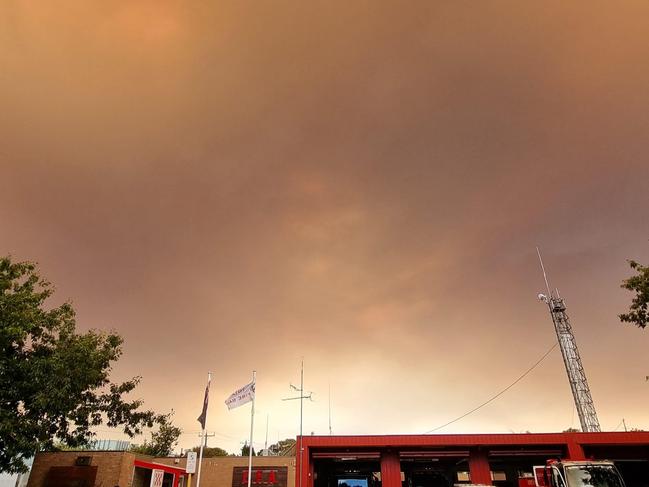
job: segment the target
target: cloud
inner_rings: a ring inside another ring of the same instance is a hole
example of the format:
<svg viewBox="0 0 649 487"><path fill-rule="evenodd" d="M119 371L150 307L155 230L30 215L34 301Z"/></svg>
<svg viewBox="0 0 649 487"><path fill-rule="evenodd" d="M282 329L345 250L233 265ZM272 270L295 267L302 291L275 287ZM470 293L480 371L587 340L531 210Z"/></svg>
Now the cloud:
<svg viewBox="0 0 649 487"><path fill-rule="evenodd" d="M335 432L416 432L429 429L473 407L528 368L553 340L551 322L534 298L542 285L533 247L541 245L553 280L566 296L600 416L617 425L622 410L640 426L648 420L633 392L640 365L627 357L644 356L643 333L618 326L616 316L629 300L617 286L626 273L625 258L645 259L648 216L646 147L649 71L643 57L646 50L646 5L625 4L586 10L580 5L499 2L479 6L356 2L352 4L280 2L206 4L169 2L94 3L69 1L56 8L16 1L2 6L0 101L5 117L0 117L0 212L2 249L21 258L37 259L58 290L58 299L74 299L81 327L113 327L126 337L126 355L115 370L116 376L144 375L141 395L155 409L174 409L181 426L193 431L207 369L215 373L214 423L223 445L234 452L246 429L246 417L218 410L220 399L245 382L254 366L259 372L261 405L282 437L296 433L296 409L282 400L305 357L308 387L318 400L307 405L307 430L326 431L326 391L333 386ZM560 361L557 356L485 411L455 425L456 431L557 430L567 428L572 405ZM540 383L551 386L554 402L537 397ZM191 435L183 438L184 448L197 443Z"/></svg>

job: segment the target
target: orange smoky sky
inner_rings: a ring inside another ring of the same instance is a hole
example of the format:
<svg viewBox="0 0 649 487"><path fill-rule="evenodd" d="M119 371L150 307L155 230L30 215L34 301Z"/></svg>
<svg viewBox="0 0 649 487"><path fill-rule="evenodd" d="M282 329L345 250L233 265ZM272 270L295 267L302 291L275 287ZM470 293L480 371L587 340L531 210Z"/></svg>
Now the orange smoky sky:
<svg viewBox="0 0 649 487"><path fill-rule="evenodd" d="M649 428L648 333L618 322L631 297L618 286L629 273L626 258L649 262L649 39L647 2L376 2L17 1L7 0L0 9L0 250L19 259L36 260L57 289L55 301L73 300L80 328L114 329L125 337L125 354L114 370L114 379L143 375L138 395L157 411L175 410L175 422L184 429L180 447L197 445L198 422L207 370L214 373L208 429L217 433L209 442L235 452L248 434L248 408L227 412L222 400L258 370L256 447L263 445L267 415L271 442L297 434L299 404L280 400L292 396L288 382L298 382L300 358L304 357L306 386L316 400L305 405L304 432L328 433L328 391L330 386L334 434L421 433L453 419L507 386L538 359L556 340L547 310L535 297L544 287L534 247L540 245L552 280L566 299L603 430L618 429L623 417L630 426ZM579 425L558 350L495 402L441 431L448 432L558 431ZM101 438L119 438L117 431L99 430Z"/></svg>

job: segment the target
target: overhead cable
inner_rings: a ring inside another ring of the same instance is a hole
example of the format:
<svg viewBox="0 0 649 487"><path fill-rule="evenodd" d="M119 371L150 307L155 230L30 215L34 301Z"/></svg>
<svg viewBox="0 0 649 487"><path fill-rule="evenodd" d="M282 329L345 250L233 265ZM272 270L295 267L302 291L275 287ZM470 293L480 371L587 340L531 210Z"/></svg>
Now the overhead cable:
<svg viewBox="0 0 649 487"><path fill-rule="evenodd" d="M559 342L555 342L536 362L513 382L505 388L481 404L458 417L444 424L426 432L425 435L441 429L462 419L477 411L505 393L520 381L537 367L557 346Z"/></svg>

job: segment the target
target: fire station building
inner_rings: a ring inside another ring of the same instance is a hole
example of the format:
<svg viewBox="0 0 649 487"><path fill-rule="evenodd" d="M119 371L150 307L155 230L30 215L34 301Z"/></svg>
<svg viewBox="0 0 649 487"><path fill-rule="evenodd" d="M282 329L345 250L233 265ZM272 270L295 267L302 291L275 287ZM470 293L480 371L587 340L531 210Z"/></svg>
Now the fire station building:
<svg viewBox="0 0 649 487"><path fill-rule="evenodd" d="M496 487L534 487L533 466L544 465L551 459L576 460L613 460L628 487L649 487L649 432L614 432L608 433L479 434L446 435L306 436L297 439L297 457L253 457L252 487L462 487L471 484L492 485ZM185 470L185 458L163 458L143 457L127 452L96 451L37 453L27 487L189 487L190 482ZM248 487L247 457L216 457L203 459L201 487ZM595 485L591 487L612 487Z"/></svg>
<svg viewBox="0 0 649 487"><path fill-rule="evenodd" d="M592 460L614 460L628 487L649 487L649 432L615 432L607 433L482 434L371 436L305 436L299 441L296 468L296 487L459 487L463 484L480 484L501 487L534 487L533 466L546 464L549 459Z"/></svg>

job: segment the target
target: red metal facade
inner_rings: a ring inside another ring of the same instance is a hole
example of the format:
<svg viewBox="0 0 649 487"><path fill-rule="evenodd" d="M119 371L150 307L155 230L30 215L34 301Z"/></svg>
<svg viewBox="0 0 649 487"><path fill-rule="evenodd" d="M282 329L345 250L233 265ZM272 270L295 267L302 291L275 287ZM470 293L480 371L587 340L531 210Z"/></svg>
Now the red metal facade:
<svg viewBox="0 0 649 487"><path fill-rule="evenodd" d="M401 471L399 453L392 451L388 451L381 454L381 477L383 485L401 485Z"/></svg>
<svg viewBox="0 0 649 487"><path fill-rule="evenodd" d="M302 478L296 482L297 487L313 487L314 458L325 458L340 455L354 455L360 457L380 457L381 467L382 487L401 487L400 453L426 455L426 449L434 450L437 456L459 451L468 452L469 464L472 483L492 485L489 461L489 453L499 453L505 455L524 455L528 452L538 455L549 454L559 451L566 452L560 455L573 460L585 459L585 448L596 447L598 452L606 452L606 446L649 446L649 432L601 432L595 433L480 434L428 435L379 435L357 436L303 436L302 441L302 452L298 451L296 457L296 472L302 472ZM301 461L306 468L299 469Z"/></svg>
<svg viewBox="0 0 649 487"><path fill-rule="evenodd" d="M185 470L180 468L170 466L158 463L148 462L142 460L136 459L134 462L134 467L139 467L152 470L157 469L162 470L166 473L173 475L173 487L178 487L180 478L186 476Z"/></svg>
<svg viewBox="0 0 649 487"><path fill-rule="evenodd" d="M490 473L491 471L486 451L477 449L470 450L469 459L469 464L472 483L477 484L482 484L487 485L491 484L491 477Z"/></svg>

